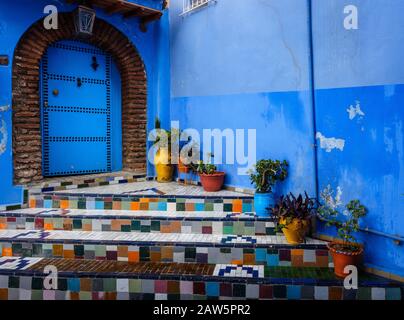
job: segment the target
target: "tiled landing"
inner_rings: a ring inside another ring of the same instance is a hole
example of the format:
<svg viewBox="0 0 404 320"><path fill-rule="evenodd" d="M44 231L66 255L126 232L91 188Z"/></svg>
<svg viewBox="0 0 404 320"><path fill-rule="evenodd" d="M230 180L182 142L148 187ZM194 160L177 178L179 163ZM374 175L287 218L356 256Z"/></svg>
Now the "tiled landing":
<svg viewBox="0 0 404 320"><path fill-rule="evenodd" d="M395 283L377 277L361 276L358 290L348 290L343 288L341 280L335 278L330 270L318 268L307 269L283 268L272 268L264 266L161 263L139 263L111 262L86 260L11 258L0 258L0 299L43 300L145 300L149 299L164 300L238 299L242 300L251 299L327 300L401 300L402 290ZM58 271L57 290L48 290L44 289L44 267L54 265Z"/></svg>

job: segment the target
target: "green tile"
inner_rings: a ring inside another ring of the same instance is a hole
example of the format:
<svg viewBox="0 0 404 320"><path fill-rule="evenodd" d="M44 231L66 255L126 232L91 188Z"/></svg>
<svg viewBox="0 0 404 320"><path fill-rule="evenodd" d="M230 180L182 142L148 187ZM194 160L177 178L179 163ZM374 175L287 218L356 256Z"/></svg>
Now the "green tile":
<svg viewBox="0 0 404 320"><path fill-rule="evenodd" d="M150 230L153 231L158 231L159 233L160 229L160 221L151 221L151 223Z"/></svg>
<svg viewBox="0 0 404 320"><path fill-rule="evenodd" d="M139 231L141 228L141 222L138 220L133 220L131 223L131 229L134 230Z"/></svg>
<svg viewBox="0 0 404 320"><path fill-rule="evenodd" d="M401 300L402 296L401 289L399 288L386 288L386 300Z"/></svg>
<svg viewBox="0 0 404 320"><path fill-rule="evenodd" d="M357 296L358 300L371 300L371 288L363 287L359 287L357 292Z"/></svg>
<svg viewBox="0 0 404 320"><path fill-rule="evenodd" d="M32 290L31 293L31 300L43 300L43 291L41 290Z"/></svg>
<svg viewBox="0 0 404 320"><path fill-rule="evenodd" d="M92 293L90 292L80 291L79 294L79 299L82 300L92 300Z"/></svg>
<svg viewBox="0 0 404 320"><path fill-rule="evenodd" d="M115 292L116 290L116 279L112 278L105 278L107 279L103 279L103 287L105 292Z"/></svg>
<svg viewBox="0 0 404 320"><path fill-rule="evenodd" d="M214 204L212 203L205 203L205 211L213 211L214 209Z"/></svg>
<svg viewBox="0 0 404 320"><path fill-rule="evenodd" d="M144 233L149 233L151 228L150 226L142 225L140 229L141 232Z"/></svg>
<svg viewBox="0 0 404 320"><path fill-rule="evenodd" d="M176 206L176 210L179 211L185 211L185 203L177 203Z"/></svg>
<svg viewBox="0 0 404 320"><path fill-rule="evenodd" d="M223 234L233 234L233 227L228 226L224 226L223 229Z"/></svg>
<svg viewBox="0 0 404 320"><path fill-rule="evenodd" d="M121 225L121 231L124 232L130 232L131 230L131 225Z"/></svg>
<svg viewBox="0 0 404 320"><path fill-rule="evenodd" d="M96 245L95 248L95 253L96 257L105 257L106 255L106 246L104 245Z"/></svg>
<svg viewBox="0 0 404 320"><path fill-rule="evenodd" d="M75 256L79 257L84 256L84 245L74 245L74 252Z"/></svg>
<svg viewBox="0 0 404 320"><path fill-rule="evenodd" d="M104 202L104 209L107 210L112 210L113 204L112 202Z"/></svg>
<svg viewBox="0 0 404 320"><path fill-rule="evenodd" d="M225 203L224 206L223 210L225 211L223 212L231 212L233 211L233 207L232 204L229 204Z"/></svg>
<svg viewBox="0 0 404 320"><path fill-rule="evenodd" d="M74 219L73 222L73 229L77 229L81 230L82 228L82 220L80 219Z"/></svg>
<svg viewBox="0 0 404 320"><path fill-rule="evenodd" d="M137 279L129 279L129 292L132 293L140 293L141 291L141 280Z"/></svg>

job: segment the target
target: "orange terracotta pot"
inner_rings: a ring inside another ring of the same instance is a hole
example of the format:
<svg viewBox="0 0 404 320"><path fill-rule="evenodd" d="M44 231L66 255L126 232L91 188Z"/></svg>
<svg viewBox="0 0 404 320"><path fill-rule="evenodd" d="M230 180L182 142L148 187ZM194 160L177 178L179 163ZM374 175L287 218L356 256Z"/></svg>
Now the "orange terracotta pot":
<svg viewBox="0 0 404 320"><path fill-rule="evenodd" d="M223 172L217 172L213 174L199 174L200 179L204 190L208 192L215 192L221 190L224 182L225 173Z"/></svg>
<svg viewBox="0 0 404 320"><path fill-rule="evenodd" d="M363 247L357 244L352 244L350 245L355 246L359 249L353 252L349 251L345 251L338 248L338 247L342 243L332 242L327 244L333 258L334 264L334 271L337 277L344 278L348 275L344 273L345 266L352 265L360 268L363 260Z"/></svg>

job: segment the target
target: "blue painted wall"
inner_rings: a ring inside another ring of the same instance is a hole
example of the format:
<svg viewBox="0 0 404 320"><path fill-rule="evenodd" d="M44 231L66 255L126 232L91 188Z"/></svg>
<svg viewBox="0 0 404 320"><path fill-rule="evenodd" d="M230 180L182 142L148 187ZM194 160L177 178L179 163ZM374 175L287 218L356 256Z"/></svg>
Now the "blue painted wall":
<svg viewBox="0 0 404 320"><path fill-rule="evenodd" d="M404 67L402 60L404 53L404 21L402 17L404 2L391 0L346 0L313 0L313 27L317 130L325 137L334 137L346 141L343 150L334 149L330 152L320 148L318 152L319 158L318 176L321 190L329 184L334 188L340 186L342 190L342 199L344 203L352 199L360 199L370 210L362 226L391 234L404 236L404 154ZM359 234L366 247L366 262L383 270L404 276L404 247L396 245L390 240L368 234ZM357 30L346 30L343 26L343 7L349 4L357 5L360 23ZM363 115L358 114L351 121L347 109L359 105ZM319 233L334 234L320 226Z"/></svg>
<svg viewBox="0 0 404 320"><path fill-rule="evenodd" d="M404 52L404 21L401 16L404 9L404 2L392 0L312 0L313 15L314 75L310 69L309 0L236 0L230 1L218 0L217 4L185 17L180 17L182 1L174 0L171 4L171 119L180 121L181 128L212 128L257 128L257 158L274 158L287 159L290 163L290 176L280 192L299 192L306 190L314 196L316 171L312 144L315 134L312 116L311 75L315 83L315 111L317 130L323 137L340 139L345 143L343 150L318 148L318 178L321 190L329 184L334 188L341 186L343 193L342 200L346 202L354 198L360 199L370 210L362 225L387 233L404 235L404 219L402 215L404 203L403 110L404 66L402 59ZM361 233L359 236L366 246L366 264L385 271L404 275L404 249L383 238ZM344 6L355 4L359 11L359 30L344 29ZM230 185L250 187L248 177L238 176L234 165L221 166L227 173L226 183ZM363 113L350 120L347 108L356 108L358 103ZM333 231L320 225L318 230L320 234L335 235Z"/></svg>
<svg viewBox="0 0 404 320"><path fill-rule="evenodd" d="M172 1L170 9L171 41L171 119L179 121L181 129L194 128L202 133L202 129L257 129L257 158L287 159L290 163L290 177L284 185L285 190L315 194L313 134L310 82L310 65L308 39L308 11L305 1L288 0L284 1L270 0L234 0L223 1L185 17L180 17L183 1ZM251 188L248 176L237 175L237 165L224 165L219 167L227 172L226 184Z"/></svg>
<svg viewBox="0 0 404 320"><path fill-rule="evenodd" d="M168 10L165 11L161 21L149 23L147 33L142 33L139 29L137 19L124 20L121 15L107 15L97 9L97 16L107 21L126 34L138 50L145 64L147 74L148 88L148 128L154 127L154 119L160 110L169 110L169 61L167 57L168 47L168 38L165 33L168 29ZM36 21L44 17L43 10L45 6L51 4L56 5L60 12L73 10L74 6L68 5L63 1L52 0L42 1L21 0L12 2L0 1L0 55L9 55L10 61L9 66L0 66L0 106L11 106L11 77L13 53L20 38L27 29ZM0 109L0 128L3 119L5 125L3 130L7 133L6 151L0 155L0 204L21 203L21 188L12 185L12 164L11 107L6 110ZM158 9L162 9L162 0L131 1ZM163 121L168 122L169 112L165 111L159 114ZM0 142L6 136L0 131Z"/></svg>

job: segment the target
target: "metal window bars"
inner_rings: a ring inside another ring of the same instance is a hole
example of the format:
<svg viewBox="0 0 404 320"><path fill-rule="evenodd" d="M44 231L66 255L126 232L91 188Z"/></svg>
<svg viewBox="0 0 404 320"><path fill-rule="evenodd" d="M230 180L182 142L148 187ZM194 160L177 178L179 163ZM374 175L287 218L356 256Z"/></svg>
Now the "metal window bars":
<svg viewBox="0 0 404 320"><path fill-rule="evenodd" d="M181 16L185 15L205 7L209 6L209 5L217 2L217 0L183 0L183 9L181 14L179 15Z"/></svg>

